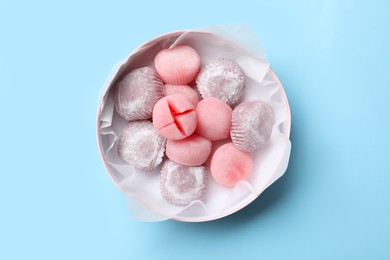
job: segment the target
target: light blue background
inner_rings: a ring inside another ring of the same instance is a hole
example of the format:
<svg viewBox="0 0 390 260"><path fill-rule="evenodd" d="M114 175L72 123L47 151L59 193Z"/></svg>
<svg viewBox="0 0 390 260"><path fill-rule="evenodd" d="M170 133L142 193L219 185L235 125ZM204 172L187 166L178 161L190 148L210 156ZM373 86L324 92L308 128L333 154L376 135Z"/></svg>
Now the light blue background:
<svg viewBox="0 0 390 260"><path fill-rule="evenodd" d="M0 259L162 259L239 259L374 259L390 259L390 118L389 114L390 82L390 5L388 1L233 1L229 3L221 1L130 1L101 3L74 1L0 1L0 146ZM180 29L196 28L211 24L232 24L245 23L251 25L261 40L272 66L282 82L288 95L293 119L291 140L293 147L289 168L285 175L250 205L236 214L218 221L197 224L168 221L160 223L143 223L132 220L127 211L125 199L109 178L100 160L95 139L95 118L99 91L113 65L142 43L160 34Z"/></svg>

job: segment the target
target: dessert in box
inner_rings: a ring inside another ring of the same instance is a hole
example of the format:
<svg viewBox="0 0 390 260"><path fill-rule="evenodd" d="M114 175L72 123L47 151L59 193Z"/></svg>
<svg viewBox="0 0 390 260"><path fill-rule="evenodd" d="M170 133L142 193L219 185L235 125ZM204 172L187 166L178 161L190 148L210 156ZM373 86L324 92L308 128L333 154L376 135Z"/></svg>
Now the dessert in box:
<svg viewBox="0 0 390 260"><path fill-rule="evenodd" d="M228 215L244 207L260 195L262 191L283 175L287 167L291 148L289 137L291 120L289 106L284 90L276 76L270 68L263 52L252 32L246 27L223 27L211 26L206 28L169 33L151 40L135 50L123 61L115 67L102 92L97 119L97 137L102 160L113 180L126 195L131 213L137 219L145 221L159 221L167 219L195 222L217 219Z"/></svg>

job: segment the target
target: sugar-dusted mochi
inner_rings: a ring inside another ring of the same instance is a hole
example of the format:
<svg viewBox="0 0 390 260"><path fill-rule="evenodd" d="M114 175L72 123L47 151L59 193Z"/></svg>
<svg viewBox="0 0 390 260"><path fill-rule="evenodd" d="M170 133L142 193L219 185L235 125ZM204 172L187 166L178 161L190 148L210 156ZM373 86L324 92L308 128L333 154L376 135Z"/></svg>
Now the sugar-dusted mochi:
<svg viewBox="0 0 390 260"><path fill-rule="evenodd" d="M167 96L158 101L154 107L153 112L153 123L156 130L163 136L169 139L176 140L180 140L185 138L190 135L195 131L197 122L195 109L194 105L190 102L183 96L179 94Z"/></svg>
<svg viewBox="0 0 390 260"><path fill-rule="evenodd" d="M160 181L161 195L170 203L178 205L187 205L196 200L203 200L206 194L207 180L207 172L206 167L202 166L197 166L191 167L178 164L171 160L166 160L162 169L160 177Z"/></svg>
<svg viewBox="0 0 390 260"><path fill-rule="evenodd" d="M274 114L272 108L263 101L249 101L239 104L234 110L232 116L231 138L236 147L244 151L251 152L257 149L265 143L270 138L274 121Z"/></svg>
<svg viewBox="0 0 390 260"><path fill-rule="evenodd" d="M203 164L207 160L209 156L211 151L212 145L211 141L200 136L195 134L194 134L182 140L172 140L168 139L166 147L166 154L168 158L177 163L187 166L198 166Z"/></svg>
<svg viewBox="0 0 390 260"><path fill-rule="evenodd" d="M196 133L212 141L220 140L225 139L229 137L230 131L232 112L232 108L224 102L216 98L206 98L200 101L196 107L197 123Z"/></svg>
<svg viewBox="0 0 390 260"><path fill-rule="evenodd" d="M239 181L243 180L247 180L252 175L253 167L253 161L252 156L250 153L242 151L235 147L234 143L227 143L218 148L213 155L211 159L210 171L214 180L220 185L227 187L234 187Z"/></svg>
<svg viewBox="0 0 390 260"><path fill-rule="evenodd" d="M191 47L187 45L180 45L169 49L162 49L156 56L154 61L156 69L158 73L164 82L164 83L178 85L185 85L193 81L199 71L200 65L201 60L199 54Z"/></svg>
<svg viewBox="0 0 390 260"><path fill-rule="evenodd" d="M123 129L118 142L118 154L123 160L136 168L141 170L150 171L157 167L162 161L166 142L165 138L157 133L151 122L145 120L141 121L129 122L125 128Z"/></svg>
<svg viewBox="0 0 390 260"><path fill-rule="evenodd" d="M151 119L153 108L157 101L165 96L165 89L163 83L154 69L149 67L143 67L134 70L126 75L115 84L113 98L115 108L119 115L128 121L131 121L147 119Z"/></svg>
<svg viewBox="0 0 390 260"><path fill-rule="evenodd" d="M200 71L196 79L197 87L202 97L205 98L212 97L217 98L223 101L229 105L233 105L237 103L244 94L245 84L245 78L244 74L238 64L234 61L230 59L226 58L220 58L209 63L204 67Z"/></svg>
<svg viewBox="0 0 390 260"><path fill-rule="evenodd" d="M199 96L197 92L191 87L187 85L176 85L166 84L165 86L165 90L166 96L177 94L181 94L182 95L195 106L198 104L199 100Z"/></svg>

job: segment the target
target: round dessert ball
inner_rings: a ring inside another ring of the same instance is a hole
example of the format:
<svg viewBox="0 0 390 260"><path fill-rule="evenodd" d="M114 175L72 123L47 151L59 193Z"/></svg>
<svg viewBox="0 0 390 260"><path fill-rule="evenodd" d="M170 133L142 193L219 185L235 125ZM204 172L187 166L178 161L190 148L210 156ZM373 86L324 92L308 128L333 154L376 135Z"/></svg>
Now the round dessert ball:
<svg viewBox="0 0 390 260"><path fill-rule="evenodd" d="M115 108L119 115L128 121L131 121L147 119L151 119L154 105L160 99L165 96L164 84L163 83L154 69L149 67L145 67L136 69L129 73L116 83L114 87L113 101Z"/></svg>
<svg viewBox="0 0 390 260"><path fill-rule="evenodd" d="M199 102L196 108L197 124L196 133L212 141L220 140L225 139L229 137L230 131L232 112L232 108L224 102L216 98L205 98Z"/></svg>
<svg viewBox="0 0 390 260"><path fill-rule="evenodd" d="M194 134L182 140L167 140L166 150L166 154L168 158L177 163L187 166L198 166L203 164L207 160L209 156L211 151L212 146L212 142L198 135Z"/></svg>
<svg viewBox="0 0 390 260"><path fill-rule="evenodd" d="M232 114L232 126L230 132L232 140L236 147L244 151L251 152L262 146L270 138L274 121L274 116L272 108L263 101L248 101L240 104L235 108Z"/></svg>
<svg viewBox="0 0 390 260"><path fill-rule="evenodd" d="M176 85L185 85L193 81L199 71L200 65L201 60L199 54L191 47L187 45L180 45L169 49L162 49L156 56L154 61L156 69L158 73L164 82L164 83Z"/></svg>
<svg viewBox="0 0 390 260"><path fill-rule="evenodd" d="M221 58L211 62L201 69L196 79L197 87L202 97L205 98L212 97L217 98L223 101L229 105L233 105L237 103L244 93L245 83L245 78L244 74L238 64L234 61L230 59L225 58Z"/></svg>
<svg viewBox="0 0 390 260"><path fill-rule="evenodd" d="M165 86L165 90L166 96L177 94L181 94L182 95L195 106L199 103L199 96L197 92L191 87L187 85L176 85L166 84Z"/></svg>
<svg viewBox="0 0 390 260"><path fill-rule="evenodd" d="M118 154L123 160L136 168L141 170L150 171L156 168L162 161L166 142L165 138L157 133L151 122L144 120L142 121L129 122L122 132L118 142Z"/></svg>
<svg viewBox="0 0 390 260"><path fill-rule="evenodd" d="M201 166L194 167L190 167L182 165L176 163L171 160L166 160L162 169L160 177L160 181L161 195L170 203L178 205L187 205L196 200L203 200L206 194L207 180L207 172L205 167Z"/></svg>
<svg viewBox="0 0 390 260"><path fill-rule="evenodd" d="M179 94L167 96L158 101L154 107L153 112L153 124L156 130L163 136L169 139L176 140L180 140L185 138L190 135L195 131L197 122L195 109L194 105L190 102L183 96Z"/></svg>
<svg viewBox="0 0 390 260"><path fill-rule="evenodd" d="M253 166L253 160L251 154L240 150L232 143L228 143L223 145L217 149L211 159L210 170L214 180L220 185L227 187L233 187L240 181L249 179L252 174Z"/></svg>

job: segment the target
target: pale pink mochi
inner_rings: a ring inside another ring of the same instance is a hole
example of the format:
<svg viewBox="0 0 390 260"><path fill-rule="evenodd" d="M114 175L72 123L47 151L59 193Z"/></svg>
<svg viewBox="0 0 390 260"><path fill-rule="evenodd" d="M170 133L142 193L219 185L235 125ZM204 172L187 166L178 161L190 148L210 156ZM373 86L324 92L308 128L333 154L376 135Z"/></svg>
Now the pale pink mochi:
<svg viewBox="0 0 390 260"><path fill-rule="evenodd" d="M232 116L232 125L230 133L233 143L241 150L251 152L259 148L270 139L274 122L274 114L272 108L263 101L249 101L239 104L234 110Z"/></svg>
<svg viewBox="0 0 390 260"><path fill-rule="evenodd" d="M230 132L232 112L232 108L224 102L216 98L205 98L199 102L196 108L197 124L196 133L212 141L220 140L225 139L229 136Z"/></svg>
<svg viewBox="0 0 390 260"><path fill-rule="evenodd" d="M162 162L166 142L165 138L157 133L150 121L143 120L141 121L129 122L122 132L118 142L118 154L123 160L136 168L147 171L153 170L155 168Z"/></svg>
<svg viewBox="0 0 390 260"><path fill-rule="evenodd" d="M170 203L178 205L187 205L196 200L203 200L206 194L207 180L207 172L206 167L202 166L192 167L181 165L176 163L171 160L166 160L162 169L160 177L160 183L161 195Z"/></svg>
<svg viewBox="0 0 390 260"><path fill-rule="evenodd" d="M199 96L197 92L191 87L187 85L176 85L166 84L165 86L165 90L166 96L177 94L181 94L195 106L199 103Z"/></svg>
<svg viewBox="0 0 390 260"><path fill-rule="evenodd" d="M147 67L143 67L134 70L125 76L115 84L114 89L113 100L115 108L119 115L128 121L132 121L146 119L151 119L153 108L157 101L165 96L165 92L163 83L154 69Z"/></svg>
<svg viewBox="0 0 390 260"><path fill-rule="evenodd" d="M200 62L201 60L199 54L192 47L185 45L180 45L169 49L162 49L156 56L154 61L156 70L164 82L164 83L178 85L185 85L193 81L197 74L200 68Z"/></svg>
<svg viewBox="0 0 390 260"><path fill-rule="evenodd" d="M244 94L245 84L245 76L243 72L239 66L236 62L230 59L226 58L220 58L209 63L204 67L200 71L196 79L197 87L200 93L203 98L214 97L219 99L225 102L229 105L233 105L237 103Z"/></svg>
<svg viewBox="0 0 390 260"><path fill-rule="evenodd" d="M159 100L156 104L153 109L153 123L156 130L163 136L169 139L176 140L180 140L185 138L190 135L195 131L197 122L196 118L195 107L192 103L188 101L185 97L179 94L167 96Z"/></svg>
<svg viewBox="0 0 390 260"><path fill-rule="evenodd" d="M240 181L249 179L252 174L253 168L253 160L251 154L247 152L242 151L235 147L234 143L227 143L216 150L211 159L210 170L214 180L220 185L227 187L233 187Z"/></svg>
<svg viewBox="0 0 390 260"><path fill-rule="evenodd" d="M209 156L211 151L212 146L212 142L198 135L194 134L182 140L167 140L166 150L166 154L168 158L177 163L187 166L198 166L203 164L207 160Z"/></svg>

